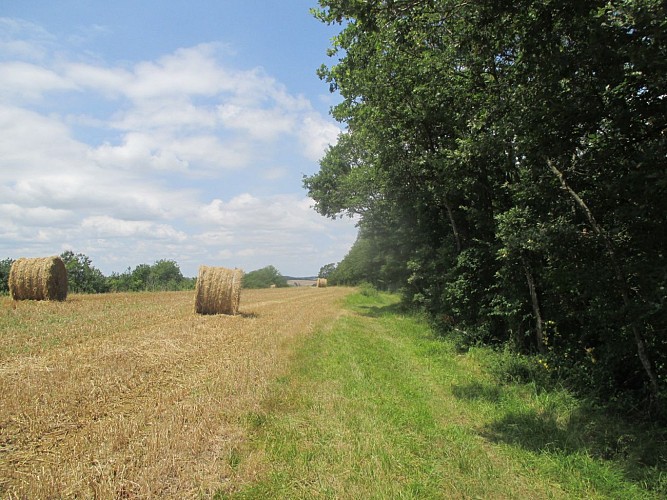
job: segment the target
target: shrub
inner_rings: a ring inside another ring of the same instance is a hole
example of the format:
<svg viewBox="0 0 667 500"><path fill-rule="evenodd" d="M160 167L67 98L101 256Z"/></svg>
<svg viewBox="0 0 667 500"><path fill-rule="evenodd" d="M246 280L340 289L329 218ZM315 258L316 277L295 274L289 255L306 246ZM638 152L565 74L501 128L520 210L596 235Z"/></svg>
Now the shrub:
<svg viewBox="0 0 667 500"><path fill-rule="evenodd" d="M379 293L377 289L370 283L366 282L363 282L357 286L358 289L360 294L367 297L373 297L378 296Z"/></svg>

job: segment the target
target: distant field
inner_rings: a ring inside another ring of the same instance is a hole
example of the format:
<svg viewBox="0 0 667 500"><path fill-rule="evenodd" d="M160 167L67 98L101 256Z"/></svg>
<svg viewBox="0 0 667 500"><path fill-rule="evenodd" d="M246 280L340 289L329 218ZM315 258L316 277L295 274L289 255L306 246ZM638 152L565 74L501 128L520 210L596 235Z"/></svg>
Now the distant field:
<svg viewBox="0 0 667 500"><path fill-rule="evenodd" d="M239 316L200 316L193 313L193 292L71 295L66 302L12 302L7 296L0 300L0 497L38 498L71 496L107 498L208 496L225 485L233 474L234 457L245 440L248 416L258 412L272 381L287 369L292 346L319 326L341 314L340 299L350 293L350 289L298 287L285 289L243 291Z"/></svg>
<svg viewBox="0 0 667 500"><path fill-rule="evenodd" d="M293 286L314 286L317 284L317 280L303 279L288 279L287 281L288 285Z"/></svg>

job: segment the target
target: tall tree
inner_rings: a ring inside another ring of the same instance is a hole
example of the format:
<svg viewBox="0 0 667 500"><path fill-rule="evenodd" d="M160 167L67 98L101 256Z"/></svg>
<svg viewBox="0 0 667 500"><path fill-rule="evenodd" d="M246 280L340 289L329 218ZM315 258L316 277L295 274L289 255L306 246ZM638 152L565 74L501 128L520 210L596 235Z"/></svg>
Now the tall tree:
<svg viewBox="0 0 667 500"><path fill-rule="evenodd" d="M341 23L342 29L329 54L340 56L337 63L319 73L344 100L331 111L348 128L322 160L320 172L303 180L320 213L332 217L344 214L357 215L368 234L385 235L386 252L396 257L404 291L445 323L464 327L474 341L508 342L519 349L548 353L574 377L586 372L601 391L644 390L655 403L667 385L666 298L667 178L664 165L667 149L667 6L659 0L575 1L520 0L516 1L407 0L354 2L346 0L321 0L317 16L326 23Z"/></svg>
<svg viewBox="0 0 667 500"><path fill-rule="evenodd" d="M161 259L155 262L150 268L146 283L147 289L154 290L177 290L180 286L184 278L177 263L172 260Z"/></svg>

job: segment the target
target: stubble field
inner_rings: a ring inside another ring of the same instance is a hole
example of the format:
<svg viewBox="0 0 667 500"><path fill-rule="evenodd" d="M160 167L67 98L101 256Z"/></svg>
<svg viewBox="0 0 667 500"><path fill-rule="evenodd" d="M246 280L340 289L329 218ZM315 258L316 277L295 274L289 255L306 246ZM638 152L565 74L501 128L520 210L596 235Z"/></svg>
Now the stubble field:
<svg viewBox="0 0 667 500"><path fill-rule="evenodd" d="M347 289L292 288L242 292L239 316L199 316L193 312L193 292L72 295L64 302L12 302L8 297L0 298L0 498L92 497L205 497L224 487L232 476L239 480L239 470L233 470L234 458L246 443L247 421L257 411L273 380L287 369L293 346L317 327L341 314L340 299L351 292ZM241 476L251 481L254 473L252 463L245 463Z"/></svg>

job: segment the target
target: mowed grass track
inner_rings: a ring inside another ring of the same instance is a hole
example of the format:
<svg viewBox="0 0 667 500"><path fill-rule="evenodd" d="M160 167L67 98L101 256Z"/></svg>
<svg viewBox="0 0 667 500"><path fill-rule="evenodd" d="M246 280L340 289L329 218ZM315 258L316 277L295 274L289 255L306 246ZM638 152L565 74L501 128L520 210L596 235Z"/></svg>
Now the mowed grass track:
<svg viewBox="0 0 667 500"><path fill-rule="evenodd" d="M485 368L494 353L479 349L460 355L451 343L433 337L425 321L412 315L404 315L396 306L397 297L388 295L368 296L357 294L346 297L348 313L317 331L298 345L290 371L276 381L260 412L249 421L255 428L250 446L236 460L240 478L247 477L246 466L260 472L257 479L237 489L219 490L218 498L263 499L267 498L424 499L538 499L547 498L662 499L667 487L663 463L649 466L640 457L665 436L664 432L641 436L631 425L615 423L603 415L588 411L565 389L541 390L531 384L497 384Z"/></svg>
<svg viewBox="0 0 667 500"><path fill-rule="evenodd" d="M351 292L343 288L297 288L242 292L239 316L200 316L193 313L193 292L92 295L71 295L66 302L12 302L8 297L0 298L0 498L125 497L149 497L176 498L210 496L213 492L230 488L229 479L237 476L235 460L247 440L248 416L258 414L274 380L286 371L295 345L319 327L340 315L340 299ZM246 464L249 479L255 472Z"/></svg>

